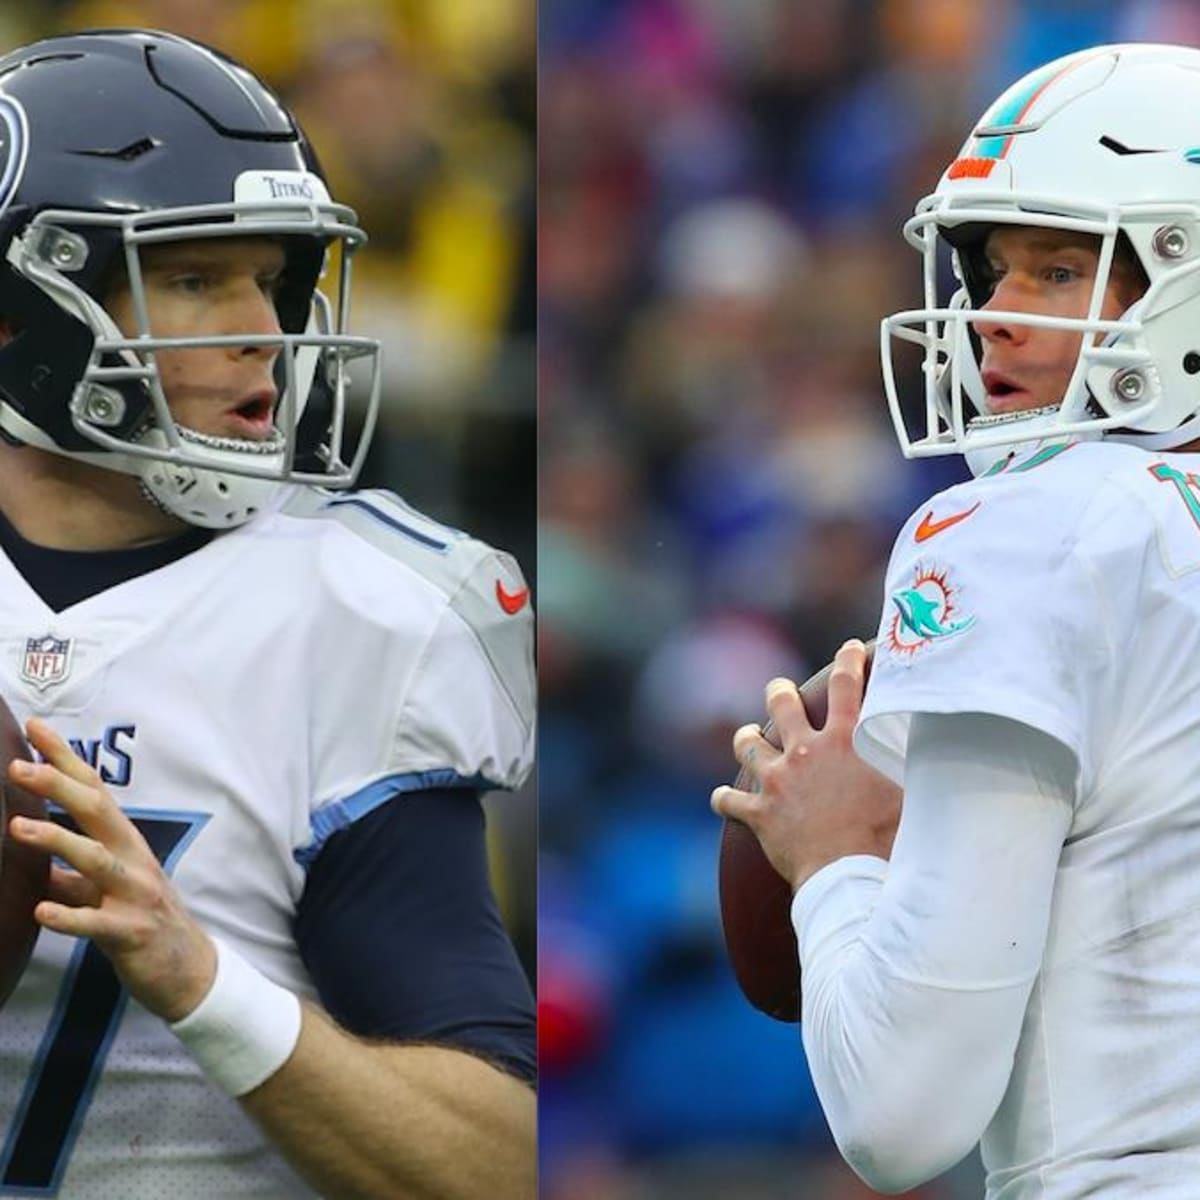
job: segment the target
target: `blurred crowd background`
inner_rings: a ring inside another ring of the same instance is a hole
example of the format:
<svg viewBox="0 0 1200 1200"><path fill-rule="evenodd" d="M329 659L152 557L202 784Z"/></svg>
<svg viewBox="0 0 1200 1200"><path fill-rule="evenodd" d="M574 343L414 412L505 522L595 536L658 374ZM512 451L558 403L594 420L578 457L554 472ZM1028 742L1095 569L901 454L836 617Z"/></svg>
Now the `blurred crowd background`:
<svg viewBox="0 0 1200 1200"><path fill-rule="evenodd" d="M353 331L380 337L384 346L385 381L380 423L360 485L389 488L431 515L515 553L532 582L536 555L534 269L536 38L533 0L5 0L0 7L0 51L51 34L86 28L150 27L192 36L235 57L272 84L299 118L317 148L334 198L355 208L371 242L355 259ZM502 904L531 976L536 967L536 788L532 782L518 794L488 798L493 862Z"/></svg>
<svg viewBox="0 0 1200 1200"><path fill-rule="evenodd" d="M546 0L539 6L538 323L540 496L540 1002L542 1058L542 1195L545 1200L849 1198L868 1194L837 1161L806 1072L797 1029L756 1013L742 999L724 959L715 886L720 826L707 810L710 789L735 774L728 741L735 726L761 716L763 683L776 673L802 677L828 660L845 637L875 634L889 545L909 511L963 474L958 459L905 463L895 443L879 380L879 318L921 304L919 257L901 239L901 225L955 155L974 120L1007 85L1040 63L1089 44L1130 39L1200 44L1200 5L1159 0ZM979 1167L973 1161L913 1194L932 1200L982 1195Z"/></svg>

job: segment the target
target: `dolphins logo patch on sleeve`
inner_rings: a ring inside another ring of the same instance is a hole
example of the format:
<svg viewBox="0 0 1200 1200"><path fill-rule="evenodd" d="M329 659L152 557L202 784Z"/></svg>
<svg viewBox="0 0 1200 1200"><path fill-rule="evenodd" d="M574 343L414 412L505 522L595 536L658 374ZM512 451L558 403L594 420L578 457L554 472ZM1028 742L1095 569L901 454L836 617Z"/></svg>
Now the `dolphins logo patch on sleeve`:
<svg viewBox="0 0 1200 1200"><path fill-rule="evenodd" d="M911 656L932 643L968 631L975 623L976 617L962 614L958 600L958 589L950 583L948 571L919 565L915 570L913 585L893 592L890 598L893 611L886 635L886 646L894 656Z"/></svg>

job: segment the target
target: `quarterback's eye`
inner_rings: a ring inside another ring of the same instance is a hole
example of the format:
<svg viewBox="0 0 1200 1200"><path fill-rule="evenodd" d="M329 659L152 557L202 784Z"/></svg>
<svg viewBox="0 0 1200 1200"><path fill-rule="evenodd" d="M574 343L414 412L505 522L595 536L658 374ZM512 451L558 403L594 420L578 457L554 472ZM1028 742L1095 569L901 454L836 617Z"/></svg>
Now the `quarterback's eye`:
<svg viewBox="0 0 1200 1200"><path fill-rule="evenodd" d="M1070 267L1061 264L1050 267L1047 272L1047 276L1050 282L1057 284L1067 284L1075 282L1079 277L1079 272Z"/></svg>
<svg viewBox="0 0 1200 1200"><path fill-rule="evenodd" d="M210 278L206 275L195 272L187 272L172 276L169 282L172 288L183 293L197 295L202 294L207 291L210 284Z"/></svg>

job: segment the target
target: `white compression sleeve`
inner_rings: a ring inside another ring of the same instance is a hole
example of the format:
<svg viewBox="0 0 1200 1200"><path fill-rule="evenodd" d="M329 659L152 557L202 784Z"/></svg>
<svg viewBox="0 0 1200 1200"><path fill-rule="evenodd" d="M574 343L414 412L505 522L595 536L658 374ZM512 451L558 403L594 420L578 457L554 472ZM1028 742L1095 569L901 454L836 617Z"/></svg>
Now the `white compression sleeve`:
<svg viewBox="0 0 1200 1200"><path fill-rule="evenodd" d="M802 967L803 1040L814 1083L835 1139L848 1162L870 1185L899 1191L941 1174L970 1151L991 1119L1005 1091L1028 997L1041 964L1057 862L1071 820L1076 774L1074 754L1049 736L1017 722L983 714L915 715L906 755L902 817L890 864L871 857L843 858L813 875L795 896L792 913Z"/></svg>

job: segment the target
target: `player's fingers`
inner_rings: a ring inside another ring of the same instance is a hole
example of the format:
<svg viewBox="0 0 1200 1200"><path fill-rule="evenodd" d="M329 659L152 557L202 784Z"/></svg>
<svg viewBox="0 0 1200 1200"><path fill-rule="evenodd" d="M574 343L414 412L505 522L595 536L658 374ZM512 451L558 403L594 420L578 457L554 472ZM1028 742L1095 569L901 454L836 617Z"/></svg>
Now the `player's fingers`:
<svg viewBox="0 0 1200 1200"><path fill-rule="evenodd" d="M108 891L118 887L129 876L126 868L108 847L93 839L68 829L52 821L18 817L13 817L9 825L10 833L20 842L37 847L62 860L101 890Z"/></svg>
<svg viewBox="0 0 1200 1200"><path fill-rule="evenodd" d="M15 760L9 764L8 772L10 779L21 787L60 804L76 818L96 807L96 797L91 794L95 789L66 775L59 769L47 763Z"/></svg>
<svg viewBox="0 0 1200 1200"><path fill-rule="evenodd" d="M812 732L812 727L797 685L793 680L781 677L770 680L766 686L766 704L767 710L778 731L782 745L789 746L803 740L804 736Z"/></svg>
<svg viewBox="0 0 1200 1200"><path fill-rule="evenodd" d="M41 753L45 760L69 777L85 785L99 783L99 778L95 770L77 754L72 749L68 742L59 735L47 722L35 717L26 722L26 734L32 747Z"/></svg>
<svg viewBox="0 0 1200 1200"><path fill-rule="evenodd" d="M99 908L87 906L74 907L51 900L43 900L35 907L34 917L42 927L74 937L99 938L111 933L111 923Z"/></svg>
<svg viewBox="0 0 1200 1200"><path fill-rule="evenodd" d="M843 644L836 654L828 685L828 707L825 729L848 733L856 724L861 707L865 676L866 650L864 643L857 639L850 639Z"/></svg>
<svg viewBox="0 0 1200 1200"><path fill-rule="evenodd" d="M762 800L759 794L740 790L728 785L721 785L714 789L710 797L710 807L717 816L740 820L751 826L761 810Z"/></svg>
<svg viewBox="0 0 1200 1200"><path fill-rule="evenodd" d="M779 752L764 738L762 727L756 723L749 723L735 730L732 741L734 756L738 763L752 771L765 759L775 756Z"/></svg>
<svg viewBox="0 0 1200 1200"><path fill-rule="evenodd" d="M65 772L54 763L31 763L15 759L9 766L9 776L19 786L56 803L68 813L85 833L122 853L126 853L144 846L144 840L101 783L92 768L82 763L83 770L88 773L86 781Z"/></svg>
<svg viewBox="0 0 1200 1200"><path fill-rule="evenodd" d="M52 864L47 890L47 899L69 907L97 907L102 899L102 892L93 882L73 870L68 870Z"/></svg>

